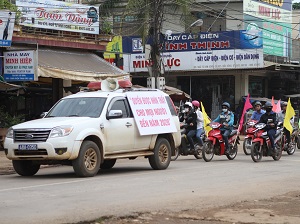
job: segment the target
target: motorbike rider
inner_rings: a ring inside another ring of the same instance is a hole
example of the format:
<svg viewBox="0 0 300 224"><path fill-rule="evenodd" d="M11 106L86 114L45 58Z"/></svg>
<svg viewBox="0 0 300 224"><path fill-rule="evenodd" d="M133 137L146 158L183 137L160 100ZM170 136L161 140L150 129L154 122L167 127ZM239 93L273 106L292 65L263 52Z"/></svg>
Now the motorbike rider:
<svg viewBox="0 0 300 224"><path fill-rule="evenodd" d="M234 120L234 116L233 112L230 111L230 104L227 102L223 102L222 105L222 111L214 121L213 119L213 122L217 122L222 124L222 127L220 128L221 132L225 145L226 150L225 153L228 154L230 149L229 148L228 137L230 134L233 128Z"/></svg>
<svg viewBox="0 0 300 224"><path fill-rule="evenodd" d="M199 101L195 100L191 102L194 107L194 111L196 112L197 118L197 123L196 138L198 141L199 145L202 150L203 147L203 141L200 136L204 133L204 128L203 130L204 124L204 120L202 112L200 110L200 105Z"/></svg>
<svg viewBox="0 0 300 224"><path fill-rule="evenodd" d="M267 134L270 140L272 149L274 153L276 153L276 149L274 140L275 138L276 131L277 125L278 122L276 113L272 111L273 106L272 106L271 102L267 102L266 101L265 106L266 113L261 116L259 122L260 123L265 123L267 127L263 128L267 131Z"/></svg>
<svg viewBox="0 0 300 224"><path fill-rule="evenodd" d="M259 121L261 116L266 112L266 111L262 109L262 105L260 101L256 101L254 104L254 108L255 110L252 114L251 118L248 120L252 120Z"/></svg>
<svg viewBox="0 0 300 224"><path fill-rule="evenodd" d="M277 114L278 122L282 122L282 124L283 124L286 112L287 104L287 102L283 102L282 101L281 106L282 111ZM288 130L284 127L283 132L284 132L286 136L287 144L290 145L291 140L290 131ZM294 117L292 118L291 118L290 122L293 127L294 120Z"/></svg>
<svg viewBox="0 0 300 224"><path fill-rule="evenodd" d="M190 145L190 150L194 150L194 145L193 136L195 136L197 128L197 115L193 109L193 106L191 102L186 102L184 105L184 112L180 118L180 122L184 122L186 127L186 135Z"/></svg>

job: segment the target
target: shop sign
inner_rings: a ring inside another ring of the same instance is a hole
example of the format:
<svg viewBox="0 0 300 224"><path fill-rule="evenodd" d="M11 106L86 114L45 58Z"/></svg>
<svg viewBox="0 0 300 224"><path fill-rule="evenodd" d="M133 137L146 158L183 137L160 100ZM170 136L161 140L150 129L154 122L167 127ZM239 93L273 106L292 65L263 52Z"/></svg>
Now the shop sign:
<svg viewBox="0 0 300 224"><path fill-rule="evenodd" d="M99 8L96 6L91 6L78 4L74 4L66 2L61 1L41 0L16 0L16 4L18 8L22 14L21 18L20 25L39 28L58 30L83 33L95 34L99 34Z"/></svg>
<svg viewBox="0 0 300 224"><path fill-rule="evenodd" d="M245 30L251 30L258 29L262 31L263 35L263 41L264 45L263 49L265 54L269 55L273 55L283 57L291 57L292 53L292 0L278 0L274 1L268 0L263 1L253 0L243 0L243 6L245 26Z"/></svg>
<svg viewBox="0 0 300 224"><path fill-rule="evenodd" d="M36 51L10 51L8 52L4 52L4 80L7 81L17 82L18 81L35 81L38 79L37 76L37 62Z"/></svg>
<svg viewBox="0 0 300 224"><path fill-rule="evenodd" d="M0 10L0 47L9 47L11 46L13 30L14 29L15 17L15 12L6 11L4 10Z"/></svg>
<svg viewBox="0 0 300 224"><path fill-rule="evenodd" d="M200 33L196 35L182 33L171 35L166 37L163 43L163 49L161 55L161 64L165 71L186 71L232 69L238 69L261 68L264 66L263 59L263 53L262 32L259 30L251 30L247 31L231 31L212 33ZM141 52L135 54L128 46L127 49L131 54L123 54L124 64L124 70L128 72L147 72L148 68L152 66L152 62L145 59L145 54ZM126 40L129 38L122 38Z"/></svg>
<svg viewBox="0 0 300 224"><path fill-rule="evenodd" d="M250 15L261 19L269 21L280 22L291 23L292 19L292 0L269 1L248 0L244 0L243 3L243 8L244 14Z"/></svg>

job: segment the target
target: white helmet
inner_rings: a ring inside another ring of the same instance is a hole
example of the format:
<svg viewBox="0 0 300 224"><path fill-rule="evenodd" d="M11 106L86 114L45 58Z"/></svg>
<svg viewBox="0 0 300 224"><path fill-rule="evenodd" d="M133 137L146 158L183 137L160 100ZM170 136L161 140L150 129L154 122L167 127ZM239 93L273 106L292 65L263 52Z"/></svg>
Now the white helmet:
<svg viewBox="0 0 300 224"><path fill-rule="evenodd" d="M184 107L188 107L193 108L193 106L191 102L186 102L184 105Z"/></svg>

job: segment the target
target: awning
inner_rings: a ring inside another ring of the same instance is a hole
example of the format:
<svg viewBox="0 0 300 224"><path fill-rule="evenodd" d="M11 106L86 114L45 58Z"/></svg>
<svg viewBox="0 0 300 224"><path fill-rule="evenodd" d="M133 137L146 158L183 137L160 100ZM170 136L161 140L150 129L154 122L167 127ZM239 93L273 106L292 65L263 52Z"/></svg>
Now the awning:
<svg viewBox="0 0 300 224"><path fill-rule="evenodd" d="M270 103L272 100L273 99L262 97L250 97L250 99L249 99L251 104L257 101L265 102L269 101ZM243 96L244 101L246 100L247 96ZM274 99L274 103L279 103L277 102L279 101Z"/></svg>
<svg viewBox="0 0 300 224"><path fill-rule="evenodd" d="M5 82L4 82L0 80L0 91L7 91L5 92L18 90L24 87L21 86L12 84Z"/></svg>
<svg viewBox="0 0 300 224"><path fill-rule="evenodd" d="M181 90L174 87L169 86L165 86L163 90L162 88L162 91L169 95L174 102L186 101L192 98L188 95L188 94ZM131 87L136 88L145 88L145 87L138 85L134 85Z"/></svg>
<svg viewBox="0 0 300 224"><path fill-rule="evenodd" d="M292 94L290 95L284 95L285 97L290 98L299 98L300 96L300 94Z"/></svg>
<svg viewBox="0 0 300 224"><path fill-rule="evenodd" d="M87 81L85 82L95 81L99 81L107 78L108 77L117 78L121 78L125 76L129 77L128 73L112 65L103 59L92 53L88 52L71 51L63 50L58 50L38 49L38 77L47 77L58 78L66 80Z"/></svg>
<svg viewBox="0 0 300 224"><path fill-rule="evenodd" d="M189 100L191 97L186 93L185 92L174 87L169 86L165 86L165 87L163 91L169 95L170 95L170 96L174 102L178 102L182 100L185 101Z"/></svg>

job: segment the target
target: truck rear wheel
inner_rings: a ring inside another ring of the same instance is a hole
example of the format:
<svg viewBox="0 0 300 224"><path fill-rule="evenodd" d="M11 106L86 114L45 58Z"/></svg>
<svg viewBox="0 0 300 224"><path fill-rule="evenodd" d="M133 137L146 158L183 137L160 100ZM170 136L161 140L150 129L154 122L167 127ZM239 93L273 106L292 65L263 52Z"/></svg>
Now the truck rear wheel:
<svg viewBox="0 0 300 224"><path fill-rule="evenodd" d="M100 162L101 158L100 151L98 147L95 142L89 141L84 141L81 146L78 157L72 162L73 168L77 176L82 177L90 177L95 176L98 172L100 168Z"/></svg>
<svg viewBox="0 0 300 224"><path fill-rule="evenodd" d="M165 169L169 166L171 159L171 148L169 142L164 138L158 138L156 142L154 150L153 149L154 155L150 156L149 158L149 162L152 168L156 170L161 170Z"/></svg>
<svg viewBox="0 0 300 224"><path fill-rule="evenodd" d="M39 170L40 168L40 164L36 164L29 160L14 160L12 161L13 167L16 172L17 173L22 176L32 176L36 174Z"/></svg>

